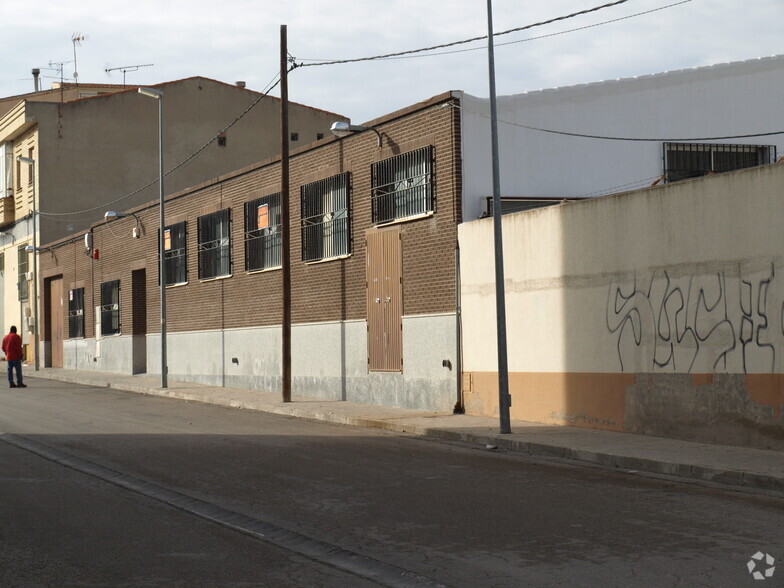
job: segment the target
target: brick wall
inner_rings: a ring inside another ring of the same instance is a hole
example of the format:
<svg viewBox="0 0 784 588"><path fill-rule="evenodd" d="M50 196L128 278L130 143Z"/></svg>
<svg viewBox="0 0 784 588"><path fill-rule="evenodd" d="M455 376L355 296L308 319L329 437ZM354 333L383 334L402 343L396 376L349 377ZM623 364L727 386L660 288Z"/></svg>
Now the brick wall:
<svg viewBox="0 0 784 588"><path fill-rule="evenodd" d="M431 216L401 223L403 266L404 315L455 311L455 278L454 255L460 211L458 110L443 106L451 97L446 94L375 121L383 137L383 146L378 148L376 135L369 131L340 140L328 137L315 145L292 152L290 163L290 191L292 283L292 321L298 323L367 318L366 286L365 231L371 227L371 163L426 145L433 145L435 213ZM167 288L167 328L169 332L231 328L280 324L282 315L281 270L248 273L244 269L244 202L279 190L280 174L279 160L269 160L167 198L166 209L167 225L186 220L188 284ZM159 332L158 237L159 215L157 203L135 209L142 235L136 240L130 235L137 222L132 216L93 226L93 246L100 251L98 261L86 256L83 236L51 244L52 254L43 253L40 258L42 278L63 275L65 295L79 282L85 285L86 337L94 336L92 307L100 303L100 283L114 279L121 280L121 321L123 334L132 334L132 271L146 268L147 332ZM308 264L301 262L300 186L345 171L351 171L350 213L351 255L344 259ZM200 215L230 207L232 277L205 281L198 280L197 219ZM67 326L67 303L63 319Z"/></svg>

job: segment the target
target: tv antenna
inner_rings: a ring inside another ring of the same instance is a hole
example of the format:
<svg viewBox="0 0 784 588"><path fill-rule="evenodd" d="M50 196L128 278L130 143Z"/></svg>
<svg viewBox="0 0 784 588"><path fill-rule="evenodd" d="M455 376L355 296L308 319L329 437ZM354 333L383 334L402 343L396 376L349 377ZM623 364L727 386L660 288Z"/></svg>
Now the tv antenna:
<svg viewBox="0 0 784 588"><path fill-rule="evenodd" d="M78 32L74 32L71 39L72 40L74 57L73 64L74 62L74 73L73 75L75 83L78 85L77 57L76 47L81 46L81 42L88 39L88 35Z"/></svg>
<svg viewBox="0 0 784 588"><path fill-rule="evenodd" d="M111 77L111 71L122 71L123 75L123 86L127 85L126 84L126 73L138 71L141 67L150 67L155 64L141 64L137 65L133 65L110 68L110 67L105 68L105 72Z"/></svg>

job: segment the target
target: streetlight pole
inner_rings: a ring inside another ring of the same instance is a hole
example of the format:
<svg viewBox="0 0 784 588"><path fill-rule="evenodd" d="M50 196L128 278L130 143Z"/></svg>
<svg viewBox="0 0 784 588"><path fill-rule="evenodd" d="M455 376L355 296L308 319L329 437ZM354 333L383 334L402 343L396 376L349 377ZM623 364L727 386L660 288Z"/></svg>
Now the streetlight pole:
<svg viewBox="0 0 784 588"><path fill-rule="evenodd" d="M159 272L160 294L161 341L161 388L168 388L168 382L166 311L166 291L165 252L165 223L164 200L164 167L163 134L164 125L163 114L163 92L154 88L140 87L138 93L156 99L159 107L159 207L160 217L159 240Z"/></svg>
<svg viewBox="0 0 784 588"><path fill-rule="evenodd" d="M33 315L34 331L33 335L34 339L33 343L34 347L34 371L40 371L39 350L38 317L37 270L38 239L37 238L37 209L36 200L35 169L35 159L19 155L16 160L30 165L32 193L32 221L33 243Z"/></svg>

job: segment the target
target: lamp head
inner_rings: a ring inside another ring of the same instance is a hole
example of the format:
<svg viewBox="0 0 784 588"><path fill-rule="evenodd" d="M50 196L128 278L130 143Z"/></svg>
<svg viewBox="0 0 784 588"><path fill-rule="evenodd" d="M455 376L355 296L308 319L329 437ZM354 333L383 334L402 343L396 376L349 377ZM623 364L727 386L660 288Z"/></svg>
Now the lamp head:
<svg viewBox="0 0 784 588"><path fill-rule="evenodd" d="M341 121L337 121L331 126L330 130L335 136L342 137L348 136L356 132L360 132L372 129L370 127L358 125L353 125L347 122Z"/></svg>
<svg viewBox="0 0 784 588"><path fill-rule="evenodd" d="M149 97L156 99L161 99L163 96L163 91L157 89L146 87L138 87L138 93L142 94Z"/></svg>

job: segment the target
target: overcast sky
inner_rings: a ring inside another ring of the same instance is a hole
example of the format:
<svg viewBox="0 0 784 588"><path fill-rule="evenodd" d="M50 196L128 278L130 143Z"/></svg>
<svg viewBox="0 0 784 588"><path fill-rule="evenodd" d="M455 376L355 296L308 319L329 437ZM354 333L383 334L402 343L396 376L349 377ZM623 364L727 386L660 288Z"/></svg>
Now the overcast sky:
<svg viewBox="0 0 784 588"><path fill-rule="evenodd" d="M247 81L248 88L261 91L275 76L279 67L280 24L287 24L289 53L301 64L313 59L349 59L415 49L481 36L487 34L487 4L485 0L426 1L422 0L249 0L136 0L129 2L86 0L28 0L24 2L0 2L4 49L0 54L0 96L8 96L33 91L31 68L41 68L46 88L58 74L51 63L62 62L66 79L74 76L74 32L88 36L76 50L80 83L123 83L122 71L107 74L104 69L143 64L155 64L127 74L127 83L148 84L200 75L226 82ZM768 56L784 53L784 0L693 0L656 12L564 34L553 34L667 6L679 0L630 0L623 4L546 26L496 37L496 70L498 95ZM448 90L464 90L476 96L488 96L486 40L439 51L476 50L414 58L299 68L289 75L289 99L348 116L358 124ZM494 30L499 32L597 6L608 0L493 0Z"/></svg>

